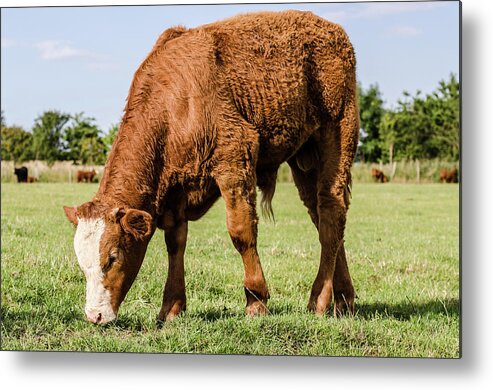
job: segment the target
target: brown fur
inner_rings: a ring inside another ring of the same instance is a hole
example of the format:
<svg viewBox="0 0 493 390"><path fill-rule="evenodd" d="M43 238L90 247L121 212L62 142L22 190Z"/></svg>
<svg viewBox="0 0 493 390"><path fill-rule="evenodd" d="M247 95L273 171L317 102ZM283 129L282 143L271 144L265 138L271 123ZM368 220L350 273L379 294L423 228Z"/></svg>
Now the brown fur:
<svg viewBox="0 0 493 390"><path fill-rule="evenodd" d="M440 182L443 183L457 183L458 181L458 173L457 169L449 169L443 168L441 169L440 170Z"/></svg>
<svg viewBox="0 0 493 390"><path fill-rule="evenodd" d="M373 178L376 182L384 183L388 182L388 178L382 171L372 167L371 174Z"/></svg>
<svg viewBox="0 0 493 390"><path fill-rule="evenodd" d="M102 259L115 247L120 248L128 276L120 271L118 278L108 273L107 286L120 285L125 292L115 292L120 303L138 271L154 226L164 229L170 265L159 319L171 319L186 308L183 259L186 242L188 221L199 219L221 195L226 203L227 227L233 243L242 257L245 271L244 282L248 315L265 313L269 294L256 248L257 230L256 185L263 191L262 207L267 214L273 214L271 205L279 164L289 160L300 194L318 231L322 248L319 272L312 288L308 308L322 315L329 309L334 291L336 314L354 310L354 292L348 270L342 242L349 200L350 170L357 148L359 123L356 95L355 58L351 44L342 28L308 12L289 12L248 14L189 30L179 27L164 32L135 74L129 93L122 123L108 159L98 192L90 204L76 210L110 220L111 210L141 210L144 221L153 221L143 240L129 238L121 219L115 219L103 236L100 252ZM70 220L73 212L69 207L66 212Z"/></svg>
<svg viewBox="0 0 493 390"><path fill-rule="evenodd" d="M96 171L94 169L90 171L86 171L82 170L77 171L77 181L78 183L83 182L87 182L89 183L93 181L96 175Z"/></svg>

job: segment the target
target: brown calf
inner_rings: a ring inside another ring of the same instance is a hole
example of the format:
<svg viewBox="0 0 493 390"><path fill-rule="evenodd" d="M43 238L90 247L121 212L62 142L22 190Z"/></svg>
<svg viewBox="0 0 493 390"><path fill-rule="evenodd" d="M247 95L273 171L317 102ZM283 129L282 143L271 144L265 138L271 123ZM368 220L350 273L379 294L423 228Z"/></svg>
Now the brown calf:
<svg viewBox="0 0 493 390"><path fill-rule="evenodd" d="M443 183L457 183L458 181L458 170L454 168L455 169L449 169L451 170L444 168L440 169L440 182Z"/></svg>
<svg viewBox="0 0 493 390"><path fill-rule="evenodd" d="M113 320L142 263L149 242L157 227L164 230L169 262L168 274L159 319L170 320L186 308L184 257L189 222L198 219L222 196L226 206L226 224L232 241L243 260L247 315L265 314L269 293L257 251L256 185L263 191L262 208L270 214L278 167L285 161L290 165L299 194L318 232L321 247L320 266L311 291L308 308L318 314L327 313L334 297L335 315L354 311L354 291L346 260L343 239L349 200L351 178L350 171L357 147L359 123L356 93L355 60L352 45L342 28L308 12L289 12L248 14L189 30L179 27L166 30L159 38L148 56L135 73L121 125L110 153L98 191L92 200L77 207L64 207L68 219L77 226L74 245L78 260L87 280L85 312L89 322L103 323Z"/></svg>
<svg viewBox="0 0 493 390"><path fill-rule="evenodd" d="M96 172L94 169L90 171L85 171L81 170L77 171L77 181L78 183L83 182L88 182L88 183L92 182L95 176L96 176Z"/></svg>
<svg viewBox="0 0 493 390"><path fill-rule="evenodd" d="M376 182L384 183L388 182L388 178L383 172L383 171L373 168L372 167L371 174L372 176Z"/></svg>

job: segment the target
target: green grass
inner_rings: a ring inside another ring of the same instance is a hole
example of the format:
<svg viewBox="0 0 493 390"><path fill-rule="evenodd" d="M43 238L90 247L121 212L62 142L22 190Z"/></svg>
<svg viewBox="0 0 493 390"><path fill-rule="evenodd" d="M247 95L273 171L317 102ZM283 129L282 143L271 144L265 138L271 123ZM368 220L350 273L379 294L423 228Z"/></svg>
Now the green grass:
<svg viewBox="0 0 493 390"><path fill-rule="evenodd" d="M219 201L206 216L190 225L186 256L187 312L170 323L160 325L155 321L160 308L166 271L165 249L162 231L157 231L149 247L144 264L122 307L117 322L104 326L96 326L85 321L83 312L85 280L78 267L72 245L74 230L63 214L62 205L78 204L90 199L97 189L97 184L44 184L23 185L6 183L1 188L1 254L2 350L104 351L227 354L354 356L459 357L459 189L457 185L355 184L346 232L348 262L358 296L356 316L339 319L316 317L305 310L310 290L318 268L319 246L316 232L292 184L279 184L273 204L277 223L259 220L259 251L271 294L269 305L270 315L253 319L244 317L243 269L240 257L235 251L226 232L223 202Z"/></svg>

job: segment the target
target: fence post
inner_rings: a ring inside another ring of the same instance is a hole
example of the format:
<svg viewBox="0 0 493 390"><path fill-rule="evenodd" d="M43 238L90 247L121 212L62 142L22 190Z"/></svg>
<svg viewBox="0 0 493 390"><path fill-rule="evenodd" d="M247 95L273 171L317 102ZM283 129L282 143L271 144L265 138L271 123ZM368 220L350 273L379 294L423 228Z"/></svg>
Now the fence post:
<svg viewBox="0 0 493 390"><path fill-rule="evenodd" d="M417 181L418 185L420 182L420 163L419 159L416 159L416 167Z"/></svg>
<svg viewBox="0 0 493 390"><path fill-rule="evenodd" d="M38 180L39 179L39 175L38 160L35 160L34 163L34 178L35 176Z"/></svg>

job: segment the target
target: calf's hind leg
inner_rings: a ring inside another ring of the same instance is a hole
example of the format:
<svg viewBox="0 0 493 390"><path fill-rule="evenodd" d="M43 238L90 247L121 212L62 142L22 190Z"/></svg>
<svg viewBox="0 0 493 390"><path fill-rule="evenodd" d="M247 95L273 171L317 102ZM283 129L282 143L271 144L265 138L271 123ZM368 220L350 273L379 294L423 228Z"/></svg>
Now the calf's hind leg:
<svg viewBox="0 0 493 390"><path fill-rule="evenodd" d="M344 104L340 115L336 121L329 123L320 130L319 153L320 160L317 181L317 208L319 219L319 238L321 245L321 255L319 271L313 284L309 304L309 308L319 314L325 313L331 303L334 286L334 276L339 258L341 266L346 262L338 252L344 249L343 241L347 210L349 205L349 187L351 183L351 168L357 148L359 127L359 117L353 78L351 78L353 88L345 90ZM343 308L343 304L336 305L336 312ZM340 271L346 273L342 266Z"/></svg>
<svg viewBox="0 0 493 390"><path fill-rule="evenodd" d="M355 314L355 291L352 282L347 263L344 242L342 242L337 255L333 286L334 298L334 316L338 317L347 314Z"/></svg>
<svg viewBox="0 0 493 390"><path fill-rule="evenodd" d="M342 243L337 254L336 262L333 279L334 307L334 316L343 315L347 313L354 313L354 306L355 292L353 286L346 259L344 244ZM319 219L317 206L318 202L317 197L317 167L314 167L306 173L298 167L296 157L288 161L291 168L294 181L298 189L300 197L307 209L311 219L318 231Z"/></svg>

